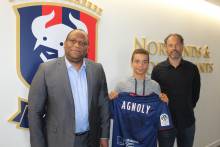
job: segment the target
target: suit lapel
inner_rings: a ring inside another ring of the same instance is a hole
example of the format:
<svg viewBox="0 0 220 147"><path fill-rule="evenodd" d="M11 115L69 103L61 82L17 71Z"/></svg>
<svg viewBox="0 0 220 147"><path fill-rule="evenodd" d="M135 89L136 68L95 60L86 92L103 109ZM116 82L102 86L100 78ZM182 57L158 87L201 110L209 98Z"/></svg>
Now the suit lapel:
<svg viewBox="0 0 220 147"><path fill-rule="evenodd" d="M59 81L63 82L64 92L66 96L66 97L70 102L74 109L74 105L73 96L70 84L68 73L65 61L65 58L63 57L61 57L59 61L58 59L58 63L59 69L58 67L60 74L60 76L58 78L62 79Z"/></svg>
<svg viewBox="0 0 220 147"><path fill-rule="evenodd" d="M88 110L90 110L90 108L92 97L92 87L93 89L92 84L93 81L92 76L92 72L91 71L92 69L90 61L89 62L86 58L85 62L86 66L86 70L87 82L88 96Z"/></svg>

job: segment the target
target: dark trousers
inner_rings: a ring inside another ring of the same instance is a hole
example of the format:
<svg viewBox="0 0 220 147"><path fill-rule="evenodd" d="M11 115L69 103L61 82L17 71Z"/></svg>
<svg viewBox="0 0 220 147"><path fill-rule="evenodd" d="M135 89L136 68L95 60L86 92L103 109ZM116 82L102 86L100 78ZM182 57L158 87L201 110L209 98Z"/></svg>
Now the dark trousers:
<svg viewBox="0 0 220 147"><path fill-rule="evenodd" d="M194 138L195 132L195 124L194 124L188 128L182 129L172 129L164 131L160 131L158 134L158 137L159 147L172 147L174 146L175 138L177 138L177 146L180 147L193 147Z"/></svg>

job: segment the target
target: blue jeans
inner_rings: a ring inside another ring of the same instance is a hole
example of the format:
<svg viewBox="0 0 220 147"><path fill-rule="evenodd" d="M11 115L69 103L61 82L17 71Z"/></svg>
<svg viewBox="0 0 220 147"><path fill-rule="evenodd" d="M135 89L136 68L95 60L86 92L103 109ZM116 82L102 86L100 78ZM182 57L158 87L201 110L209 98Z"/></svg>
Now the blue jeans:
<svg viewBox="0 0 220 147"><path fill-rule="evenodd" d="M175 138L177 138L177 146L180 147L193 147L194 138L195 132L195 124L194 124L188 128L182 129L183 130L177 129L172 129L164 131L160 131L158 134L158 137L159 147L172 147L174 146Z"/></svg>

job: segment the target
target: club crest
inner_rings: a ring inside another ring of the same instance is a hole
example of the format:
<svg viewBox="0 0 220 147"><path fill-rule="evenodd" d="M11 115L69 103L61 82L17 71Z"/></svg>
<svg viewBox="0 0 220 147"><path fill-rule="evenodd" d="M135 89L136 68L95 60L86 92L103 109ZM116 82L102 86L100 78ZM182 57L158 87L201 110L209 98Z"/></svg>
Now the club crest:
<svg viewBox="0 0 220 147"><path fill-rule="evenodd" d="M64 51L63 47L67 34L73 29L81 29L88 33L89 41L90 42L87 57L92 60L95 60L96 54L96 40L97 24L98 18L78 9L70 5L54 3L46 2L42 3L29 3L18 5L14 7L16 14L17 30L16 34L17 44L17 72L19 77L23 84L29 87L34 76L38 68L41 63L46 62L55 58L64 56ZM28 106L27 101L21 101L19 98L19 108L23 108L18 110L8 121L17 123L17 127L28 128L27 113L27 108Z"/></svg>

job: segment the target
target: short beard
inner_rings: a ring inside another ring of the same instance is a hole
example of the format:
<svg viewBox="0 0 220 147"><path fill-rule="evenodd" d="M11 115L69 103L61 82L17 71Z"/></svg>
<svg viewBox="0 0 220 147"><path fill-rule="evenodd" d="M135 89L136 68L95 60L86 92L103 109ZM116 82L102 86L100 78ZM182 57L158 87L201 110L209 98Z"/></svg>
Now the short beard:
<svg viewBox="0 0 220 147"><path fill-rule="evenodd" d="M170 58L176 60L182 58L182 54L181 53L177 51L175 51L171 52L171 54L169 56ZM177 52L174 54L173 56L173 52Z"/></svg>

